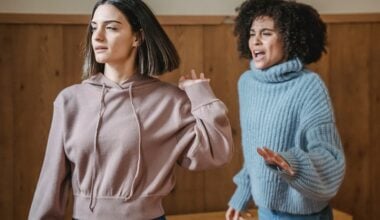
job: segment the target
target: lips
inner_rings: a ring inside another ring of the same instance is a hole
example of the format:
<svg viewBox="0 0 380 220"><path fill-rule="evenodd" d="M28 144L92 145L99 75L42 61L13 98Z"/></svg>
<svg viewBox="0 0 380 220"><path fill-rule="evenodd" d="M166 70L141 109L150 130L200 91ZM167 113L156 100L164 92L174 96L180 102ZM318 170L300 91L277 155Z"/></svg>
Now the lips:
<svg viewBox="0 0 380 220"><path fill-rule="evenodd" d="M104 46L96 46L95 49L96 52L101 52L107 50L108 48Z"/></svg>

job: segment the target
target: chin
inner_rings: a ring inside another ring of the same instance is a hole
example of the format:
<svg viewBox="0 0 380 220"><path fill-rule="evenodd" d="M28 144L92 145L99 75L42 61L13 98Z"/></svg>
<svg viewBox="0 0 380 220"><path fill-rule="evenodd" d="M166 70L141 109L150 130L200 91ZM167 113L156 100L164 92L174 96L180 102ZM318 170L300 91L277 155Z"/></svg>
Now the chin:
<svg viewBox="0 0 380 220"><path fill-rule="evenodd" d="M266 67L267 69L267 66L263 64L259 63L255 63L255 68L261 70L265 69Z"/></svg>
<svg viewBox="0 0 380 220"><path fill-rule="evenodd" d="M107 61L107 59L96 57L95 58L96 62L102 64L106 63Z"/></svg>

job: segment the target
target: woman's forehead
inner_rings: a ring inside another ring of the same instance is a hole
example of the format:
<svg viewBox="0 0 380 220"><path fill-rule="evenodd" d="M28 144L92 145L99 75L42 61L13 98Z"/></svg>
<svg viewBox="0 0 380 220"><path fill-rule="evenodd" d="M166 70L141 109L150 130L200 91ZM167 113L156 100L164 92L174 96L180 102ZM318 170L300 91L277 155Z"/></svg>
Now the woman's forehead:
<svg viewBox="0 0 380 220"><path fill-rule="evenodd" d="M119 9L118 9L114 6L110 4L102 4L104 5L100 5L95 11L93 16L92 21L96 22L113 21L125 22L126 21L125 17Z"/></svg>

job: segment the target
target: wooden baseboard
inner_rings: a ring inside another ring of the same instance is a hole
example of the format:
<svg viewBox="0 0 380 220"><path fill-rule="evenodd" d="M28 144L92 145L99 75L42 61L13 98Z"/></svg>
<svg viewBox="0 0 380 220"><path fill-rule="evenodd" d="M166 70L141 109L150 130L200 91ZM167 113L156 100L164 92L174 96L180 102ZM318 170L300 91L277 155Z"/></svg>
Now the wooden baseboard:
<svg viewBox="0 0 380 220"><path fill-rule="evenodd" d="M222 212L217 212L199 213L191 214L177 215L173 215L167 216L167 220L200 220L198 219L207 220L224 220L225 218L225 211L220 211ZM335 210L334 208L333 212L334 220L353 220L352 216L348 214L338 210ZM244 219L246 220L258 220L257 215L257 210L254 209L249 211L253 217L248 217Z"/></svg>

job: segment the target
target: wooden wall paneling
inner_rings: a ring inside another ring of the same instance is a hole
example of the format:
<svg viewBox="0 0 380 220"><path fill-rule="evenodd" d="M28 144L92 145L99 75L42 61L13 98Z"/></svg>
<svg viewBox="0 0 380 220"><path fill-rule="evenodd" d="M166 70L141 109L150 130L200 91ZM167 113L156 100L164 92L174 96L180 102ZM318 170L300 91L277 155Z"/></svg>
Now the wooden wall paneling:
<svg viewBox="0 0 380 220"><path fill-rule="evenodd" d="M369 52L371 47L369 38L371 29L369 24L333 24L330 34L330 73L330 91L335 109L335 113L339 130L341 135L346 157L346 173L344 182L337 196L334 200L334 206L349 213L352 213L355 219L368 219L366 215L370 212L369 199L370 193L369 189L371 180L369 173L370 166L369 161L370 157L369 150L371 148L369 137L370 132L369 119L370 115L369 90Z"/></svg>
<svg viewBox="0 0 380 220"><path fill-rule="evenodd" d="M76 83L80 83L82 78L82 68L84 56L85 40L86 33L87 29L87 25L62 25L63 31L63 46L64 50L61 52L63 56L63 72L57 72L57 74L61 76L64 81L64 87L75 84Z"/></svg>
<svg viewBox="0 0 380 220"><path fill-rule="evenodd" d="M188 26L163 26L166 32L174 44L179 54L181 60L181 64L179 68L169 73L167 73L160 77L164 81L171 83L178 86L178 80L180 76L186 74L190 73L190 69L195 69L197 73L203 70L203 32L202 25L190 25Z"/></svg>
<svg viewBox="0 0 380 220"><path fill-rule="evenodd" d="M62 44L64 49L61 51L56 51L60 53L56 56L63 57L63 65L61 70L57 70L54 74L62 80L59 90L62 90L63 88L74 84L81 83L82 69L84 54L83 50L85 46L86 25L60 25L62 28ZM73 196L69 195L68 208L65 219L70 220L72 219L72 214Z"/></svg>
<svg viewBox="0 0 380 220"><path fill-rule="evenodd" d="M369 166L370 171L371 181L369 181L370 187L369 186L370 193L369 191L370 198L369 203L370 209L370 215L368 219L377 219L380 215L380 187L380 168L379 164L380 148L380 144L379 140L380 134L380 67L379 59L380 55L380 46L379 42L380 36L380 23L372 23L371 26L371 33L370 37L371 41L370 54L370 80L369 78L370 86L370 108L371 113L370 118L370 136L371 138L369 147L369 151L370 159L369 157L370 168Z"/></svg>
<svg viewBox="0 0 380 220"><path fill-rule="evenodd" d="M164 26L165 30L177 49L181 60L180 68L170 73L167 73L160 77L163 81L178 85L178 80L181 74L188 73L192 68L196 69L198 73L203 69L203 31L201 25L195 25L191 26ZM189 171L177 166L175 170L177 183L170 195L164 200L164 207L167 214L190 213L204 211L204 196L203 192L204 184L204 172L200 171Z"/></svg>
<svg viewBox="0 0 380 220"><path fill-rule="evenodd" d="M13 155L13 133L14 129L13 122L13 97L12 93L13 79L13 73L12 68L14 64L14 59L11 58L14 51L12 47L14 45L12 33L14 30L11 25L1 24L0 27L0 47L3 51L0 55L0 119L1 123L0 130L0 159L1 163L0 168L0 207L1 219L12 219L13 214L12 211L14 205L13 198L13 176L14 172L13 165L14 160Z"/></svg>
<svg viewBox="0 0 380 220"><path fill-rule="evenodd" d="M307 66L311 69L311 70L319 74L326 85L327 87L329 84L329 75L335 73L330 73L330 61L331 57L330 56L329 45L331 45L331 42L329 38L331 30L331 25L328 25L327 23L327 38L326 53L324 53L318 62L313 63Z"/></svg>
<svg viewBox="0 0 380 220"><path fill-rule="evenodd" d="M15 79L13 90L15 124L14 147L14 204L13 211L14 219L27 219L27 216L41 167L46 145L48 131L50 126L52 111L52 104L55 97L61 86L62 81L56 73L58 71L62 71L62 57L60 52L64 50L62 47L62 30L59 26L51 25L46 26L42 25L26 25L21 28L17 28L14 32L14 39L15 64L12 68Z"/></svg>
<svg viewBox="0 0 380 220"><path fill-rule="evenodd" d="M330 73L329 68L329 61L330 63L329 53L325 53L327 54L322 55L321 59L314 63L307 65L307 69L308 68L319 75L326 85L327 87L329 84L329 75L334 73Z"/></svg>
<svg viewBox="0 0 380 220"><path fill-rule="evenodd" d="M41 24L14 24L0 21L0 45L4 52L0 56L0 95L0 165L0 174L3 178L0 182L0 219L26 219L43 160L51 120L53 100L64 87L80 81L82 62L79 46L83 39L86 28L86 23L64 24L45 23ZM319 73L328 86L334 106L339 130L341 134L347 160L346 176L342 187L332 203L334 207L354 215L354 219L376 219L380 211L378 207L380 202L378 189L380 173L378 158L380 147L377 140L380 135L379 109L380 103L380 87L378 58L380 54L380 23L371 20L358 22L338 22L328 23L328 54L315 64L310 65L311 69ZM232 24L201 24L183 25L170 23L165 28L178 50L182 59L182 63L179 69L160 78L165 81L176 84L181 73L186 73L192 68L204 71L211 80L211 84L216 94L229 107L229 116L232 126L236 151L232 162L225 167L205 172L192 172L177 168L177 185L171 195L163 202L168 214L224 210L235 187L231 179L241 167L242 162L236 84L241 73L248 68L248 62L237 58L236 43L232 34Z"/></svg>
<svg viewBox="0 0 380 220"><path fill-rule="evenodd" d="M241 169L242 159L240 141L240 129L238 107L237 82L240 74L248 68L248 60L239 59L236 47L236 41L233 35L233 26L225 24L216 26L205 26L204 31L204 45L205 67L206 74L211 78L211 85L217 97L221 99L225 103L229 110L228 115L231 123L233 134L235 149L234 155L231 162L227 165L206 174L205 179L204 194L206 199L205 208L208 211L226 210L228 206L228 202L235 189L235 185L232 181L232 177Z"/></svg>

